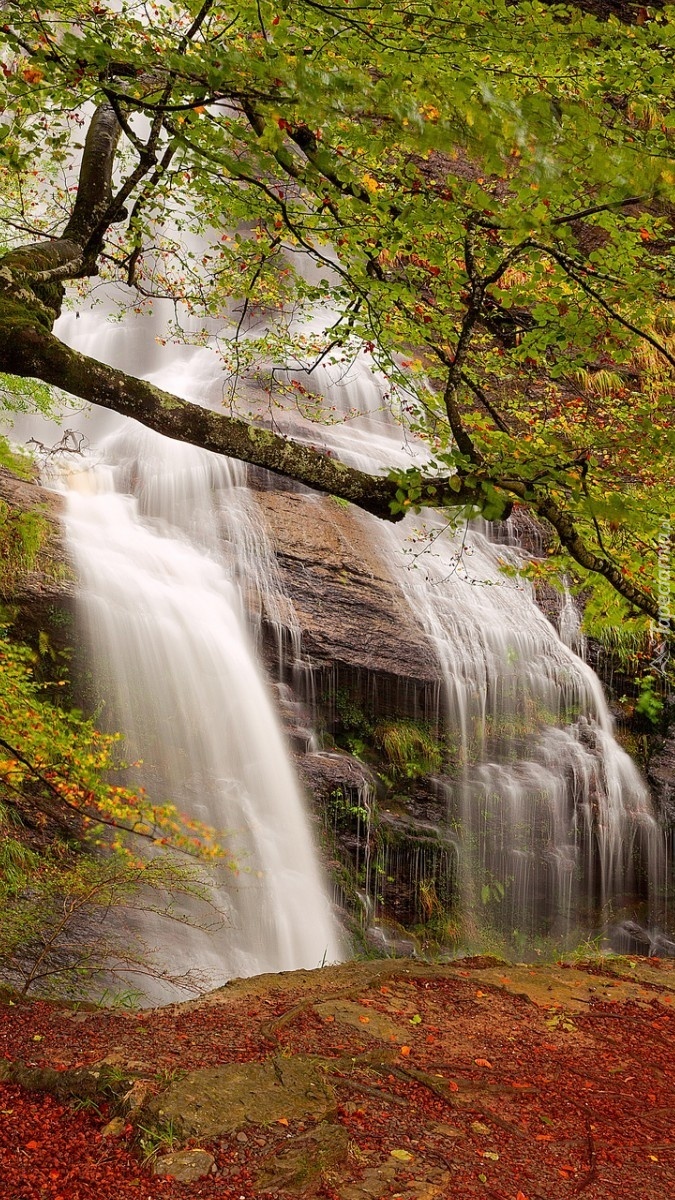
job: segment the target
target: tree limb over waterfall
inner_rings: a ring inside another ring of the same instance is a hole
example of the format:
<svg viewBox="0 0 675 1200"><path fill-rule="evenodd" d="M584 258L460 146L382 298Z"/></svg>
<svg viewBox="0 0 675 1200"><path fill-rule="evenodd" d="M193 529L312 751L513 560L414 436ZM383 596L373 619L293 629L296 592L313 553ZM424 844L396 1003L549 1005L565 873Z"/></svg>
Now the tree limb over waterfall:
<svg viewBox="0 0 675 1200"><path fill-rule="evenodd" d="M108 366L69 348L57 338L36 326L23 328L18 337L15 324L4 328L0 316L0 365L6 372L25 377L35 377L82 399L135 419L156 433L258 466L353 503L365 510L385 519L400 519L403 513L393 515L391 508L398 486L395 482L357 470L310 446L220 412L209 410L164 391L145 381ZM428 479L418 503L438 506L443 503L468 504L477 502L475 488L450 489L446 480Z"/></svg>
<svg viewBox="0 0 675 1200"><path fill-rule="evenodd" d="M405 506L392 513L401 483L361 472L310 446L221 413L205 409L71 349L40 326L20 323L15 318L4 325L0 305L0 366L7 373L36 378L85 400L132 418L159 434L255 465L350 502L382 519L397 520L405 515ZM494 480L494 485L504 491L504 509L499 519L510 509L509 495L529 501L533 510L551 523L577 563L604 576L628 600L658 620L658 606L624 579L613 564L587 548L568 516L545 496L529 495L521 480ZM468 486L458 478L421 478L416 485L414 505L435 508L473 506L479 509L484 498L479 483Z"/></svg>

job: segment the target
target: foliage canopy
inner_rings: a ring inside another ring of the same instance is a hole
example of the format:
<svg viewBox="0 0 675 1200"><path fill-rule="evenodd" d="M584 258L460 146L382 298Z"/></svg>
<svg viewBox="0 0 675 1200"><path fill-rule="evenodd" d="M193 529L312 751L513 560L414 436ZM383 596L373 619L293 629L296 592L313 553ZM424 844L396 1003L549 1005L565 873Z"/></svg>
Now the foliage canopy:
<svg viewBox="0 0 675 1200"><path fill-rule="evenodd" d="M672 379L675 364L673 19L671 11L613 5L619 16L572 4L408 0L376 5L362 0L252 0L176 4L63 0L41 13L25 0L6 0L0 135L3 240L0 369L126 412L160 431L260 464L394 518L417 506L455 504L497 520L513 502L528 505L556 534L546 571L571 562L581 583L600 578L597 611L648 618L672 630L670 550L675 443ZM365 347L377 367L410 398L396 417L429 443L430 465L374 480L290 439L255 432L228 414L209 414L64 347L51 332L65 280L86 282L96 275L119 282L131 306L144 312L162 295L181 301L174 335L213 340L216 325L225 362L234 376L257 361L287 363L293 336L288 317L298 306L326 308L326 334L296 339L292 353L309 365ZM268 328L261 342L245 335L247 318L264 311ZM301 250L320 268L311 275L293 268Z"/></svg>

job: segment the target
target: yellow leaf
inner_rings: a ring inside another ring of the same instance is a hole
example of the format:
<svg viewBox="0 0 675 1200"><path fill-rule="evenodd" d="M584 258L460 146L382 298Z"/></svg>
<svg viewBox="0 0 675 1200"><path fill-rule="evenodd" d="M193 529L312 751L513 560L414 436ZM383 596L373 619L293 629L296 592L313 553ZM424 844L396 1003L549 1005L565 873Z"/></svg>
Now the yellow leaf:
<svg viewBox="0 0 675 1200"><path fill-rule="evenodd" d="M400 1149L397 1149L390 1151L390 1155L399 1161L403 1162L407 1162L412 1161L413 1155L407 1151Z"/></svg>

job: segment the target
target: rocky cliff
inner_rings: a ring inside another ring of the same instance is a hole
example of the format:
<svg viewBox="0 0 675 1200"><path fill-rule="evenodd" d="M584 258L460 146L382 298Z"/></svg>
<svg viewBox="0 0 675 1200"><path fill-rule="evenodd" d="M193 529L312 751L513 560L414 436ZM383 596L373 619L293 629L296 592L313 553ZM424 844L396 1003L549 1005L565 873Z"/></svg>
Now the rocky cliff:
<svg viewBox="0 0 675 1200"><path fill-rule="evenodd" d="M38 485L34 480L20 478L7 468L0 466L0 548L2 552L2 572L0 576L0 602L16 636L37 644L42 633L42 647L52 642L60 647L72 640L71 619L75 588L74 576L68 562L61 522L62 500L58 494Z"/></svg>
<svg viewBox="0 0 675 1200"><path fill-rule="evenodd" d="M440 669L434 650L415 618L373 536L374 522L347 505L255 472L251 478L261 525L271 544L278 568L263 618L264 654L301 777L312 800L317 827L334 884L336 898L355 928L361 928L376 947L410 952L416 944L432 946L452 937L452 909L457 883L457 853L447 821L447 792L452 786L452 749L443 725ZM18 634L51 656L75 640L71 624L75 589L60 531L58 494L0 471L0 502L9 522L36 511L43 526L40 548L27 570L5 572L2 589ZM641 755L648 750L650 779L662 806L670 815L675 807L675 738L648 739L643 730L635 743ZM278 614L291 601L293 613L287 629L279 630Z"/></svg>

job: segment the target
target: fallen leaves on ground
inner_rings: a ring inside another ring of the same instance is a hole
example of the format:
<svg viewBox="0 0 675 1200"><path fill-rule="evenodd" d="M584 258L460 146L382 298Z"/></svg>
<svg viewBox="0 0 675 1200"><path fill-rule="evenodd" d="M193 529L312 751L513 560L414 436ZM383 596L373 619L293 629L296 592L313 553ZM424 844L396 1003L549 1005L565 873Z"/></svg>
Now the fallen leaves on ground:
<svg viewBox="0 0 675 1200"><path fill-rule="evenodd" d="M406 963L366 963L236 983L201 1001L151 1012L77 1011L43 1002L0 1002L0 1057L64 1070L105 1060L145 1076L157 1092L179 1071L300 1054L319 1058L338 1099L335 1120L348 1134L349 1157L296 1195L341 1200L458 1196L465 1200L609 1200L617 1195L639 1195L641 1200L662 1200L671 1194L675 1170L673 1017L664 1002L675 994L675 964L637 964L640 991L633 1000L611 968L596 963L549 977L545 966L532 973L532 997L520 993L522 974L496 975L482 959L453 968ZM129 1122L118 1137L100 1135L111 1114L106 1108L80 1108L6 1083L0 1087L0 1200L266 1200L278 1192L260 1190L255 1181L264 1161L286 1153L311 1131L312 1121L277 1121L272 1127L249 1126L206 1147L215 1156L217 1173L190 1185L151 1175L137 1151ZM314 1007L333 999L344 1001L345 1019L322 1016ZM361 1006L366 1021L353 1020L353 1005Z"/></svg>

